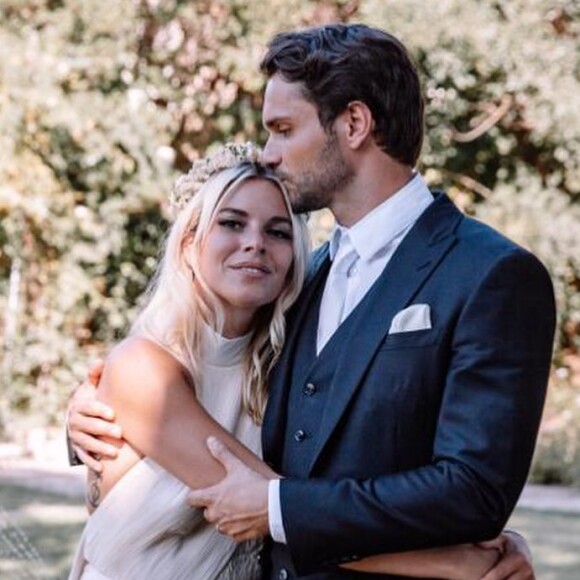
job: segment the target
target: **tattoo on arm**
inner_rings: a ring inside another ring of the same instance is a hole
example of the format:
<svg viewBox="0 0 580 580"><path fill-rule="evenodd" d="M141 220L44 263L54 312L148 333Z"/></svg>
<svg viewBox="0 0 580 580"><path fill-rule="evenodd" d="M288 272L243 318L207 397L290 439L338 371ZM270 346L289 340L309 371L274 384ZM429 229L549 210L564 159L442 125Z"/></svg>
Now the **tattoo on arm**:
<svg viewBox="0 0 580 580"><path fill-rule="evenodd" d="M94 509L98 508L101 498L101 493L102 473L97 472L93 470L89 470L88 474L88 478L87 493L86 498L89 505ZM97 456L95 457L98 461L101 458Z"/></svg>

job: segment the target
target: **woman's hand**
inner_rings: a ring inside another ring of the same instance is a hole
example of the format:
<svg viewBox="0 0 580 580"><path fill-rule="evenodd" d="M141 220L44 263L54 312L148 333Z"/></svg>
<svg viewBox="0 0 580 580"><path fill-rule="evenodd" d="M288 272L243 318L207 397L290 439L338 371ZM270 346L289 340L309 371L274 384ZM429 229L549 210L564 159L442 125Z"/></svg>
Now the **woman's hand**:
<svg viewBox="0 0 580 580"><path fill-rule="evenodd" d="M99 437L105 436L115 439L121 439L122 435L121 427L113 423L116 415L111 408L97 400L97 393L96 389L103 371L104 361L97 361L89 370L87 380L76 389L70 399L67 411L67 432L74 451L80 460L88 467L98 473L103 469L100 461L101 457L115 458L118 452L116 447L99 439Z"/></svg>
<svg viewBox="0 0 580 580"><path fill-rule="evenodd" d="M479 544L480 546L498 549L502 552L502 556L498 563L481 579L483 580L502 580L506 579L513 580L534 580L535 576L533 568L531 551L525 538L518 533L512 530L505 530L499 537L492 541Z"/></svg>
<svg viewBox="0 0 580 580"><path fill-rule="evenodd" d="M450 580L535 580L530 549L524 537L511 530L506 530L496 539L478 544L467 544L431 549L373 556L343 566L342 567L370 573L387 573L420 578L438 578Z"/></svg>

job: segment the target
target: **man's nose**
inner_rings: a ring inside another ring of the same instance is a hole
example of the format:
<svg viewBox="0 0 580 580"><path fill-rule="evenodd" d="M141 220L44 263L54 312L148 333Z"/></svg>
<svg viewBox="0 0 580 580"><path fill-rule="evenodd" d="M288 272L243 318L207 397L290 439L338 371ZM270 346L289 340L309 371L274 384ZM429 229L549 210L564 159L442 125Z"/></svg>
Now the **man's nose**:
<svg viewBox="0 0 580 580"><path fill-rule="evenodd" d="M262 153L261 160L262 164L270 167L275 168L281 163L281 156L279 152L279 148L274 144L272 137L269 137L266 143Z"/></svg>

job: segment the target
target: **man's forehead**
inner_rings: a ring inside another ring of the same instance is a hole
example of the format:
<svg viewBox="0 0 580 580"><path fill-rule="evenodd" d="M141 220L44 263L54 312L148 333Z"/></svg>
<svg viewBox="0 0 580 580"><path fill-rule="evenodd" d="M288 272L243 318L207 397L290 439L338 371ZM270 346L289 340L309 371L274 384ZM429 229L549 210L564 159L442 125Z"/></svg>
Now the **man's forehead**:
<svg viewBox="0 0 580 580"><path fill-rule="evenodd" d="M271 76L268 80L266 86L266 91L269 92L282 93L297 96L295 97L303 98L302 91L302 87L301 83L287 80L280 74L278 73Z"/></svg>
<svg viewBox="0 0 580 580"><path fill-rule="evenodd" d="M264 124L267 124L279 119L303 114L306 108L314 108L314 105L305 98L303 93L301 84L294 82L288 82L278 75L275 75L268 80L265 91L262 112Z"/></svg>

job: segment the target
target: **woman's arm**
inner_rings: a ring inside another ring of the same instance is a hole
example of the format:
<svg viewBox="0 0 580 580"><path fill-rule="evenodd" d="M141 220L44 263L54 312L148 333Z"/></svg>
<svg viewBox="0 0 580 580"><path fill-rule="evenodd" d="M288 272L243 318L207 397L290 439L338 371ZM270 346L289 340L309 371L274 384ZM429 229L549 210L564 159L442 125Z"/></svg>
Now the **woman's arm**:
<svg viewBox="0 0 580 580"><path fill-rule="evenodd" d="M421 578L434 578L452 580L479 580L493 567L500 557L500 551L493 549L486 549L470 544L452 546L400 553L379 555L366 558L359 561L343 565L342 567L362 572L390 574Z"/></svg>
<svg viewBox="0 0 580 580"><path fill-rule="evenodd" d="M192 488L212 486L225 476L224 468L210 454L206 445L207 438L212 435L217 436L238 456L260 473L268 477L276 476L267 465L210 417L197 400L183 368L170 354L150 341L139 338L129 338L116 347L107 360L98 391L98 398L115 409L117 421L122 426L124 439L139 453L151 458Z"/></svg>

